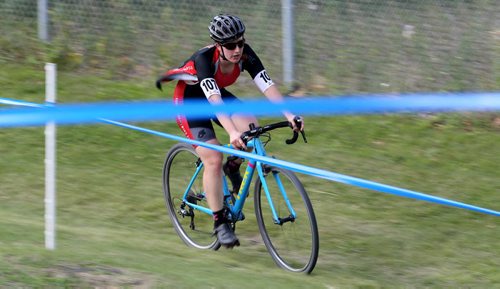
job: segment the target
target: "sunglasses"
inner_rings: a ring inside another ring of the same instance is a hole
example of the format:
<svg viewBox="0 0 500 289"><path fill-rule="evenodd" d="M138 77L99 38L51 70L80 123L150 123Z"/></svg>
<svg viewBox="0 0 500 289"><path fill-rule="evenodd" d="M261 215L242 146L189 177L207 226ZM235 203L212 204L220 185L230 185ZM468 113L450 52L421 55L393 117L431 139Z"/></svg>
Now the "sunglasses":
<svg viewBox="0 0 500 289"><path fill-rule="evenodd" d="M237 45L240 49L241 48L243 47L245 43L245 39L242 39L237 42L221 44L223 47L229 50L235 50Z"/></svg>

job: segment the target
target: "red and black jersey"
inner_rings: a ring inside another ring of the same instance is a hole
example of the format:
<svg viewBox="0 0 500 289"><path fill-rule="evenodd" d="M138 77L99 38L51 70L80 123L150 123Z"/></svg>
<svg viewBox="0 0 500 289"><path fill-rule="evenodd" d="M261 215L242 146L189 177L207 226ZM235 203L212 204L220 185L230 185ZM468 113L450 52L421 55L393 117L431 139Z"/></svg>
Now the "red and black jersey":
<svg viewBox="0 0 500 289"><path fill-rule="evenodd" d="M196 52L178 68L168 70L157 82L157 86L161 89L161 82L176 80L182 81L189 85L200 85L207 98L214 93L220 94L219 88L223 88L229 86L235 82L242 71L246 70L262 92L273 84L266 72L262 63L256 54L247 43L245 44L240 62L236 65L231 73L227 74L223 74L219 69L220 54L215 45L208 46L201 49Z"/></svg>
<svg viewBox="0 0 500 289"><path fill-rule="evenodd" d="M224 102L238 102L238 98L225 89L236 81L242 71L246 70L250 75L262 93L274 84L266 72L263 65L258 57L248 44L244 44L243 53L241 59L238 64L234 65L233 71L226 74L222 73L219 66L220 60L220 54L215 45L205 47L197 51L178 68L170 69L159 78L157 82L157 87L161 89L161 83L173 80L179 80L174 91L173 100L175 104L180 105L186 100L203 99L206 101L210 96L218 94ZM186 136L191 139L196 139L200 141L206 141L215 137L211 120L218 121L212 114L203 119L191 119L179 114L176 119L177 123Z"/></svg>

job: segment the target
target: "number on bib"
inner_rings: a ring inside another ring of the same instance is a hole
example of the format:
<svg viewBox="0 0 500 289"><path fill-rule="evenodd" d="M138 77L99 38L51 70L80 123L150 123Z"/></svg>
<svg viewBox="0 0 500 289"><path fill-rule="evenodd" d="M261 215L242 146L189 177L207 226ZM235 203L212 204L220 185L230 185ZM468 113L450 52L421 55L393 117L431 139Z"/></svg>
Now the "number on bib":
<svg viewBox="0 0 500 289"><path fill-rule="evenodd" d="M268 88L274 84L272 80L264 69L262 71L258 73L256 77L255 76L254 81L258 87L261 92L263 92L268 89Z"/></svg>
<svg viewBox="0 0 500 289"><path fill-rule="evenodd" d="M211 95L218 94L220 95L220 91L216 82L215 79L211 78L205 78L207 79L203 79L200 84L203 91L206 97L209 98Z"/></svg>

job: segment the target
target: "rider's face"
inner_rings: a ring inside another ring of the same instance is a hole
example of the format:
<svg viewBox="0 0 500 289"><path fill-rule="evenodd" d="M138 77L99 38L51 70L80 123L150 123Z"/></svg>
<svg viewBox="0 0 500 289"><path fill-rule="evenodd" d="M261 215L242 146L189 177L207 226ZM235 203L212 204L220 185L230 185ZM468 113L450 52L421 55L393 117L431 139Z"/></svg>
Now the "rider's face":
<svg viewBox="0 0 500 289"><path fill-rule="evenodd" d="M234 41L220 45L219 46L223 51L224 55L226 59L233 63L236 63L240 61L243 52L244 46L245 41L243 37L240 37L240 38Z"/></svg>

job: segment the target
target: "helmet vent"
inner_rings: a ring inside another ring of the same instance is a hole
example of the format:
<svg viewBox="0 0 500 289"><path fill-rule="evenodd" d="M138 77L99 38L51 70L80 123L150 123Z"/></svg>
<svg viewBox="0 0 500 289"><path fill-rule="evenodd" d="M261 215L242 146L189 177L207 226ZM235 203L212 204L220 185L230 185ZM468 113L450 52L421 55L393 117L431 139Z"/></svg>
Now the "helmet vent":
<svg viewBox="0 0 500 289"><path fill-rule="evenodd" d="M245 30L245 27L243 23L238 17L230 15L221 14L214 17L211 22L209 26L210 37L217 42L222 43L236 39L244 34Z"/></svg>

